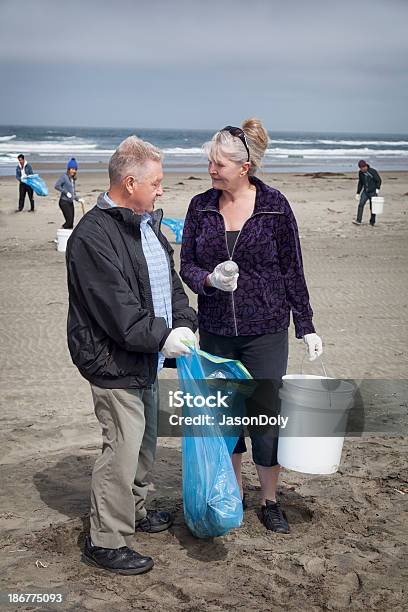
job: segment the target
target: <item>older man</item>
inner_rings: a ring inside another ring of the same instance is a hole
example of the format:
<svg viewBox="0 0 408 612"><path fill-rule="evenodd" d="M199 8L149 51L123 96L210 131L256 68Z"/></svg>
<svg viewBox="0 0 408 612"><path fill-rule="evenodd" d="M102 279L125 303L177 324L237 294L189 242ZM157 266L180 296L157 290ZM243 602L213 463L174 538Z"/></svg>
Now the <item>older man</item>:
<svg viewBox="0 0 408 612"><path fill-rule="evenodd" d="M195 341L196 318L174 267L171 247L160 230L162 210L154 211L155 199L163 194L161 183L163 178L160 150L132 135L121 143L109 162L110 189L98 197L97 204L79 223L68 242L67 257L69 300L68 327L68 344L73 361L81 373L91 384L95 413L102 427L103 443L102 455L96 460L92 476L90 535L86 538L83 561L118 574L140 574L153 568L153 560L127 547L126 538L138 530L152 533L167 529L172 523L171 513L145 510L148 483L146 477L154 461L157 433L158 401L157 374L166 359L189 353L184 341Z"/></svg>

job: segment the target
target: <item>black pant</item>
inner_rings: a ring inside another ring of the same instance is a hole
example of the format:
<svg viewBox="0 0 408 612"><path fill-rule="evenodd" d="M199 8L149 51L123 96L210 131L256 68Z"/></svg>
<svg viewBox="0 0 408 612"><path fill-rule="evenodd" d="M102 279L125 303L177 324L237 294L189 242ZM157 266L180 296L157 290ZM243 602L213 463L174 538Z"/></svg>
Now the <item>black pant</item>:
<svg viewBox="0 0 408 612"><path fill-rule="evenodd" d="M60 198L59 202L59 206L64 216L65 222L62 227L64 229L73 229L74 219L74 206L73 202L70 202L64 199Z"/></svg>
<svg viewBox="0 0 408 612"><path fill-rule="evenodd" d="M358 206L357 217L357 221L362 222L364 207L367 201L369 201L370 207L370 223L371 225L375 225L376 219L376 215L372 213L372 202L371 198L376 194L373 194L369 195L363 190L360 197L360 201Z"/></svg>
<svg viewBox="0 0 408 612"><path fill-rule="evenodd" d="M19 187L19 201L18 208L20 211L24 209L25 197L27 193L28 195L31 206L31 210L34 210L34 200L33 189L25 183L21 181L20 180Z"/></svg>
<svg viewBox="0 0 408 612"><path fill-rule="evenodd" d="M240 360L250 373L252 377L258 381L255 393L247 402L247 411L248 415L275 413L279 412L279 399L278 394L282 376L286 374L288 355L288 330L272 334L266 334L254 336L245 336L231 337L216 335L200 329L200 347L205 351L221 357ZM252 444L252 455L255 464L267 467L277 465L277 452L279 428L276 426L259 430L248 428ZM243 435L238 441L233 453L242 453L247 451Z"/></svg>

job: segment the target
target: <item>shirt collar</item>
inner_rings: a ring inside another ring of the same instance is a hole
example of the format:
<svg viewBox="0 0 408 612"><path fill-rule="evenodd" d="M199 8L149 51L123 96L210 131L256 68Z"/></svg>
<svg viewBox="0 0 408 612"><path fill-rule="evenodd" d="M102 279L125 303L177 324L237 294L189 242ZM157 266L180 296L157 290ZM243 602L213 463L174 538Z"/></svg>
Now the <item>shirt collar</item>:
<svg viewBox="0 0 408 612"><path fill-rule="evenodd" d="M103 196L106 203L112 208L117 207L117 204L109 197L108 192L105 192Z"/></svg>
<svg viewBox="0 0 408 612"><path fill-rule="evenodd" d="M103 196L105 201L110 206L108 207L114 208L118 206L110 197L106 191ZM148 213L146 212L141 215L141 223L147 223L152 221L152 216Z"/></svg>

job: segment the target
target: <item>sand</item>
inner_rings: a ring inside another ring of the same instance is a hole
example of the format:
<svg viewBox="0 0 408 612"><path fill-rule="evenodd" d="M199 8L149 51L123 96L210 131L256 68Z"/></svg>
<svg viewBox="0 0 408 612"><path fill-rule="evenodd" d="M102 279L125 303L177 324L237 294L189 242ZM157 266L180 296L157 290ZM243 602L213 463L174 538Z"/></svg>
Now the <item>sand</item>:
<svg viewBox="0 0 408 612"><path fill-rule="evenodd" d="M80 563L80 549L88 523L90 477L94 461L100 450L100 432L93 411L90 389L70 361L65 338L67 299L64 255L56 252L54 240L62 221L56 193L37 201L36 214L13 214L17 204L17 182L12 178L0 177L1 397L0 591L65 593L65 603L54 609L79 610L182 610L186 611L253 610L406 610L407 550L406 504L408 497L407 454L408 438L401 434L346 439L341 469L333 476L308 476L283 470L279 494L291 526L290 536L267 534L258 518L259 486L249 454L244 461L244 475L249 504L242 528L214 541L197 541L187 530L182 515L180 440L160 438L148 506L174 510L176 519L172 530L157 535L139 534L129 542L139 551L154 556L155 570L140 577L113 576ZM407 233L408 173L383 173L386 209L375 228L369 227L367 210L363 227L354 226L356 175L315 176L276 174L261 177L287 195L297 216L316 328L325 342L324 362L329 374L337 377L405 379L408 364L407 311L408 298ZM161 204L166 216L183 217L191 197L209 186L208 177L191 172L167 175ZM105 173L80 173L77 190L85 197L87 210L94 204L96 193L106 187ZM291 329L289 372L299 372L304 349ZM305 363L306 372L319 373L318 366ZM43 174L50 188L58 175ZM20 605L19 609L44 609L40 607ZM179 246L175 245L176 266L179 261Z"/></svg>

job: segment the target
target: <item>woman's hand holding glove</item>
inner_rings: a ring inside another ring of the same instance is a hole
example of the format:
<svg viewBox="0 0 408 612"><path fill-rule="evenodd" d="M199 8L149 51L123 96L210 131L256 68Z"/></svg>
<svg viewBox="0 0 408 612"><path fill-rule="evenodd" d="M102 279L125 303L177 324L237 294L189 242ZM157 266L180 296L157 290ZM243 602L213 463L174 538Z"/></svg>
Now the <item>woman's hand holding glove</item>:
<svg viewBox="0 0 408 612"><path fill-rule="evenodd" d="M239 272L230 276L224 275L224 267L226 263L230 263L229 260L227 262L223 262L217 265L214 269L212 273L207 277L209 284L213 287L226 292L234 292L237 288L237 281L239 276Z"/></svg>
<svg viewBox="0 0 408 612"><path fill-rule="evenodd" d="M309 357L309 361L314 361L316 358L321 356L323 352L322 339L315 333L306 334L303 338L303 340L307 346L307 350Z"/></svg>
<svg viewBox="0 0 408 612"><path fill-rule="evenodd" d="M187 327L180 327L178 328L172 329L163 346L161 351L165 358L173 358L190 354L190 350L183 341L192 342L197 346L197 341L195 335L191 329Z"/></svg>

